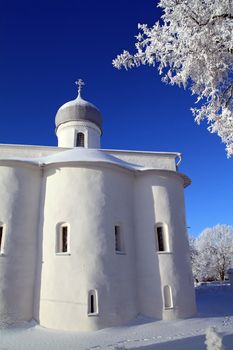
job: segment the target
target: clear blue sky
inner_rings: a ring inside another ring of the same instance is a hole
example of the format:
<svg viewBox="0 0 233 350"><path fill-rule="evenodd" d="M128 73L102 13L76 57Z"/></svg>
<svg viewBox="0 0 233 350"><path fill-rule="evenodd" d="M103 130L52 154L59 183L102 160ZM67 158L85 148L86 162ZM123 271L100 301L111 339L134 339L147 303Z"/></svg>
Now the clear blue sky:
<svg viewBox="0 0 233 350"><path fill-rule="evenodd" d="M197 126L194 122L190 110L194 103L194 99L187 91L163 84L156 70L150 67L144 67L128 71L113 69L111 62L123 49L134 50L134 37L137 33L137 23L147 23L151 25L161 15L153 0L116 1L102 0L46 0L34 1L0 0L0 119L1 123L0 143L47 145L56 145L54 118L59 106L76 97L76 87L73 82L78 78L82 78L86 85L82 96L96 105L102 112L104 119L104 133L102 139L102 148L160 151L178 151L183 153L183 160L180 170L192 178L193 183L185 192L186 199L187 221L190 233L196 235L205 228L220 223L233 225L233 159L227 160L223 145L218 137L207 132L206 125Z"/></svg>

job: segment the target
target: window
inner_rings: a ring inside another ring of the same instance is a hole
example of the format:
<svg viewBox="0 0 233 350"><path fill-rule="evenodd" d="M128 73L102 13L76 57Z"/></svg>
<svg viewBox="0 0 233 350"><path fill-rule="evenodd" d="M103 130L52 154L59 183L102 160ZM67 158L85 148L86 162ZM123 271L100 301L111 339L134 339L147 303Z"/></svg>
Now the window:
<svg viewBox="0 0 233 350"><path fill-rule="evenodd" d="M78 147L84 147L85 143L84 140L85 142L84 134L79 132L78 134L77 132L76 145Z"/></svg>
<svg viewBox="0 0 233 350"><path fill-rule="evenodd" d="M93 293L90 297L90 313L94 313L95 311L95 307L94 296Z"/></svg>
<svg viewBox="0 0 233 350"><path fill-rule="evenodd" d="M165 285L167 286L164 286L164 308L173 308L172 292L171 287L169 285Z"/></svg>
<svg viewBox="0 0 233 350"><path fill-rule="evenodd" d="M3 249L3 227L4 226L0 225L0 253L2 253Z"/></svg>
<svg viewBox="0 0 233 350"><path fill-rule="evenodd" d="M163 224L157 224L156 227L156 236L158 251L163 252L163 251L167 251L169 250L168 245L167 233Z"/></svg>
<svg viewBox="0 0 233 350"><path fill-rule="evenodd" d="M97 315L98 313L98 305L97 290L90 290L88 293L88 313L89 317L91 315Z"/></svg>
<svg viewBox="0 0 233 350"><path fill-rule="evenodd" d="M158 245L158 249L159 251L163 251L165 250L164 243L164 239L163 228L162 226L158 226L157 229L157 233Z"/></svg>
<svg viewBox="0 0 233 350"><path fill-rule="evenodd" d="M66 224L63 224L59 225L57 233L57 240L56 253L68 253L69 247L69 234L68 225Z"/></svg>
<svg viewBox="0 0 233 350"><path fill-rule="evenodd" d="M123 235L122 237L121 227L118 225L117 224L114 228L115 238L115 251L118 252L124 252L123 241Z"/></svg>

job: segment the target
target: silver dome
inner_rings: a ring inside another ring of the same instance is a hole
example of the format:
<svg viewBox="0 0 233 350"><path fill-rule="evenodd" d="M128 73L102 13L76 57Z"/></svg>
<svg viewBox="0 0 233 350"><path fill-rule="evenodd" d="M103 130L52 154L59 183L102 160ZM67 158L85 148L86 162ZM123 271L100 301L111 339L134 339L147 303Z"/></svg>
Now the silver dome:
<svg viewBox="0 0 233 350"><path fill-rule="evenodd" d="M87 101L81 98L80 94L76 99L68 102L61 106L57 112L55 119L56 128L57 128L62 124L71 121L78 121L83 120L92 122L97 125L100 129L102 132L102 117L100 112L94 105Z"/></svg>

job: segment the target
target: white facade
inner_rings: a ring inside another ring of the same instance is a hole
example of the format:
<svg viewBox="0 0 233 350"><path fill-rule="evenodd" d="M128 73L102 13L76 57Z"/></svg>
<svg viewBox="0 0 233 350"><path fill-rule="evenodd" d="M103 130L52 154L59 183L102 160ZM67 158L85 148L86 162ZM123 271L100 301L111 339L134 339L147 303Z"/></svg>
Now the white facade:
<svg viewBox="0 0 233 350"><path fill-rule="evenodd" d="M186 230L183 190L191 181L177 170L176 161L180 154L174 153L139 152L95 149L100 145L101 125L99 117L93 114L88 120L88 109L85 104L85 114L77 114L77 120L67 120L72 117L63 114L57 126L57 132L59 147L44 147L0 145L0 249L0 325L14 324L34 318L42 325L50 328L68 330L93 330L126 323L140 314L165 320L190 317L195 313L194 290L189 258L188 240ZM76 147L77 131L84 134L82 147Z"/></svg>

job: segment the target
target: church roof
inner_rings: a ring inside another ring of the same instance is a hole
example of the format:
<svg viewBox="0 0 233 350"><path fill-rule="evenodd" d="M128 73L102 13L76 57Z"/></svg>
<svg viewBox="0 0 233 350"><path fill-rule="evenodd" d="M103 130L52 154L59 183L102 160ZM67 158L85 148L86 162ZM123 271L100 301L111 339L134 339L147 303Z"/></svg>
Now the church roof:
<svg viewBox="0 0 233 350"><path fill-rule="evenodd" d="M79 94L77 98L66 103L59 108L57 112L55 120L56 128L58 128L61 124L72 121L89 121L93 123L99 127L101 131L102 129L102 119L101 112L91 103L83 99Z"/></svg>
<svg viewBox="0 0 233 350"><path fill-rule="evenodd" d="M164 173L176 175L183 179L184 187L187 187L192 181L184 174L175 171L164 169L158 169L151 167L144 166L137 164L135 164L125 161L107 153L102 150L75 147L75 148L62 151L51 155L38 158L7 157L0 158L0 162L4 163L11 161L22 163L27 163L33 165L41 166L61 164L65 165L69 165L71 163L83 165L84 163L89 164L109 164L117 166L134 172L155 171L162 174Z"/></svg>
<svg viewBox="0 0 233 350"><path fill-rule="evenodd" d="M76 147L72 149L61 152L38 159L39 162L46 165L50 164L63 163L75 162L106 163L113 164L131 170L135 170L143 167L138 165L129 163L116 157L106 153L102 150L83 148Z"/></svg>

